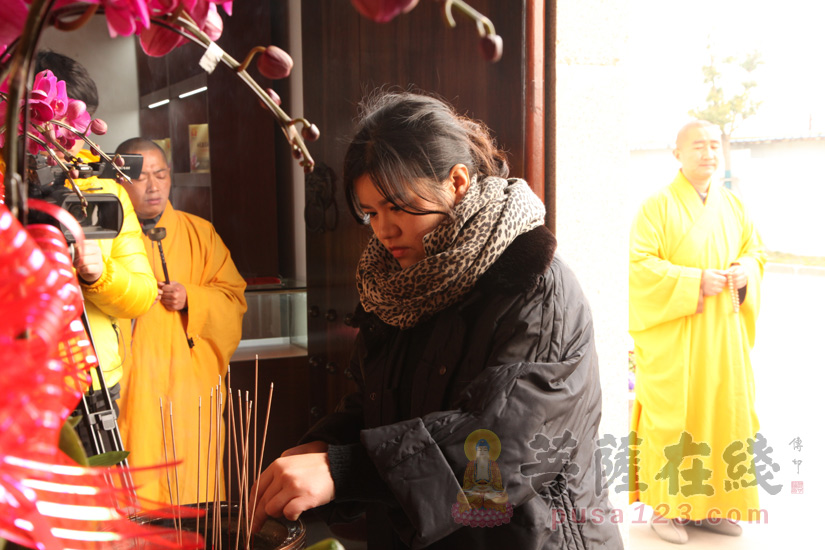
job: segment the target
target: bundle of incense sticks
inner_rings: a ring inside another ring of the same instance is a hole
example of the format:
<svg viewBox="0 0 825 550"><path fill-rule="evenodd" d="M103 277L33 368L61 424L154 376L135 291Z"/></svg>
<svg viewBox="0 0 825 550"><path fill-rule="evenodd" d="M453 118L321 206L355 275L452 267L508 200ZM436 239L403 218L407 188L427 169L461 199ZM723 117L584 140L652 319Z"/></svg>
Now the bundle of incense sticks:
<svg viewBox="0 0 825 550"><path fill-rule="evenodd" d="M233 531L231 498L233 459L233 451L236 477L240 493L238 497L238 514L234 528L236 535L234 548L249 550L251 546L251 525L257 499L257 484L253 496L250 487L252 481L260 478L263 462L263 449L258 454L257 445L257 410L256 401L258 385L258 359L256 355L254 392L251 400L247 390L242 401L241 390L237 390L237 422L234 407L231 383L231 368L227 369L226 379L228 400L227 404L228 428L227 450L228 454L227 491L229 533ZM222 550L222 526L220 489L221 435L223 400L222 384L220 380L211 391L209 402L206 477L212 480L206 486L206 494L201 502L199 480L196 495L198 505L208 509L210 501L213 512L204 522L203 533L207 548ZM180 510L180 486L178 474L172 402L168 401L168 419L170 427L173 466L170 474L166 433L163 428L163 449L166 466L167 488L169 492L171 505ZM274 384L270 385L262 442L265 447L270 415ZM200 481L201 416L202 400L199 396L198 411L198 453L197 474ZM178 540L182 540L182 521L179 513L173 519L174 527L178 533ZM214 466L210 473L213 432L215 441L214 454ZM161 418L165 425L163 398L159 398ZM208 521L211 521L211 540L207 540L209 529ZM196 532L200 533L200 517L196 524ZM252 432L252 443L250 451L250 428ZM210 500L210 484L213 488ZM173 477L175 488L172 492Z"/></svg>

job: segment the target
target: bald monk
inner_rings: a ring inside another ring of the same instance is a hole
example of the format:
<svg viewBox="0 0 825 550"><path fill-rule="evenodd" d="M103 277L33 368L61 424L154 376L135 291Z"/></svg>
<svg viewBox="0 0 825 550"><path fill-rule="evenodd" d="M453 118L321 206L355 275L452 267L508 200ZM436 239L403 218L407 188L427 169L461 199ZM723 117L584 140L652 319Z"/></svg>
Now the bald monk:
<svg viewBox="0 0 825 550"><path fill-rule="evenodd" d="M120 144L116 153L143 154L142 172L131 186L126 186L144 233L143 242L157 281L159 299L149 311L135 321L132 332L131 359L125 366L119 426L131 467L163 464L173 459L172 434L169 422L169 401L173 410L176 457L182 462L168 484L165 473L155 471L136 476L138 496L162 503L191 503L205 500L207 487L214 496L216 424L213 420L211 443L208 449L210 393L226 372L229 360L240 342L242 318L246 309L245 282L237 270L226 247L210 223L196 216L175 210L169 202L171 178L164 151L152 141L134 138ZM157 243L145 236L154 227L166 229L162 244L170 281L166 281ZM202 404L200 442L200 481L198 477L198 421L199 397ZM218 451L222 461L225 426L222 426ZM161 423L159 398L163 398L165 423ZM164 453L162 425L166 431L166 457ZM219 471L221 486L225 476ZM207 459L211 469L206 471Z"/></svg>
<svg viewBox="0 0 825 550"><path fill-rule="evenodd" d="M689 539L683 520L697 520L699 526L721 534L737 536L743 529L728 517L748 518L748 509L758 509L758 495L753 473L741 473L753 466L753 456L748 454L748 439L756 436L759 426L754 407L754 384L749 354L754 344L756 320L760 303L760 286L765 258L762 242L742 201L712 177L719 166L722 148L720 130L705 121L693 121L679 130L674 155L682 166L672 183L646 200L635 217L630 234L629 301L629 330L634 340L637 365L636 396L631 423L639 450L638 461L631 461L631 480L638 482L629 499L653 506L652 528L662 539L683 545ZM731 465L742 469L728 470Z"/></svg>

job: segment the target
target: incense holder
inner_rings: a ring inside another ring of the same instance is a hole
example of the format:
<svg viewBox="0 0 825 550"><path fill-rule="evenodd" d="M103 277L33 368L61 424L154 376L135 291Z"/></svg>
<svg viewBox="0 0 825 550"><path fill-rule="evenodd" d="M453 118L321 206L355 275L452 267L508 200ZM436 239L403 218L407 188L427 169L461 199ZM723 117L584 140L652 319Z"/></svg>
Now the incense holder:
<svg viewBox="0 0 825 550"><path fill-rule="evenodd" d="M220 518L214 517L214 507L212 503L198 505L202 509L206 508L206 515L199 518L181 518L182 530L193 532L197 529L205 541L205 550L211 550L221 548L225 550L235 550L238 537L238 513L239 507L237 503L228 504L222 501L219 507ZM260 531L254 535L248 548L252 550L300 550L306 547L306 528L300 520L290 521L283 518L269 518L264 524ZM174 528L173 519L164 519L149 522L154 525L170 528ZM214 535L213 525L216 519L220 520L220 541L213 545ZM244 537L245 533L242 528L239 543L237 547L241 549L247 548Z"/></svg>

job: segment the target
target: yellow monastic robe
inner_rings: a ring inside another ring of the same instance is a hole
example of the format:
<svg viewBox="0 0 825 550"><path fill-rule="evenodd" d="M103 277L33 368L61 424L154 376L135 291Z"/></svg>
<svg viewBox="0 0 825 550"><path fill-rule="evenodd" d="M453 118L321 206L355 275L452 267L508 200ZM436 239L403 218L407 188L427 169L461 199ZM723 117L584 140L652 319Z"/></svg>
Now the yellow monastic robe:
<svg viewBox="0 0 825 550"><path fill-rule="evenodd" d="M630 429L636 432L636 458L631 453L630 480L636 479L640 485L631 488L630 503L639 500L653 507L656 514L670 518L681 517L696 520L711 517L748 518L748 509L758 509L757 485L753 469L753 455L748 453L748 438L754 438L759 426L754 407L754 383L749 355L753 346L765 255L759 235L740 200L724 187L711 184L705 204L680 171L673 183L646 201L633 222L630 239L629 329L634 341L637 367L636 394ZM715 296L704 296L703 312L697 313L702 269L726 270L737 262L747 270L748 279L739 313L734 313L731 294L727 288Z"/></svg>
<svg viewBox="0 0 825 550"><path fill-rule="evenodd" d="M169 203L156 226L167 230L162 244L170 279L185 285L188 299L188 312L169 311L159 301L134 323L129 359L125 364L119 424L125 449L131 452L128 459L131 467L162 465L173 460L173 443L169 417L171 407L174 421L174 450L178 460L183 461L177 468L177 483L174 469L170 467L168 483L165 470L135 474L138 496L160 502L190 503L206 500L207 485L211 501L215 488L217 391L212 399L212 436L208 449L210 418L210 393L219 383L224 394L222 412L226 405L226 388L222 381L230 358L240 341L242 317L246 310L245 283L232 261L228 250L210 223L196 216L174 210ZM158 246L144 235L143 239L156 279L163 282L164 277ZM221 418L221 436L218 444L220 491L224 491L222 467L225 426ZM198 421L199 397L201 401L200 438L200 487L198 492ZM167 456L165 456L160 410L160 397L163 401ZM190 349L187 337L195 344Z"/></svg>

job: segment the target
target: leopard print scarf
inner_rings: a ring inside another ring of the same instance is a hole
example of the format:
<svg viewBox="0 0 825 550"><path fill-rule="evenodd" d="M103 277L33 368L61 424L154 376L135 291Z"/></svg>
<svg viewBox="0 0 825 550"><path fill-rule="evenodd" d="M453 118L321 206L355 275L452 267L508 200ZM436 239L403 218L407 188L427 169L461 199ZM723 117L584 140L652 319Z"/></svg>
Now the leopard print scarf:
<svg viewBox="0 0 825 550"><path fill-rule="evenodd" d="M458 301L471 290L478 280L518 236L544 223L545 207L524 180L488 177L479 182L473 179L467 192L454 211L455 219L445 221L423 238L426 258L403 270L397 261L375 236L371 238L361 258L357 269L356 282L362 305L367 312L375 312L384 322L403 329L412 327Z"/></svg>

